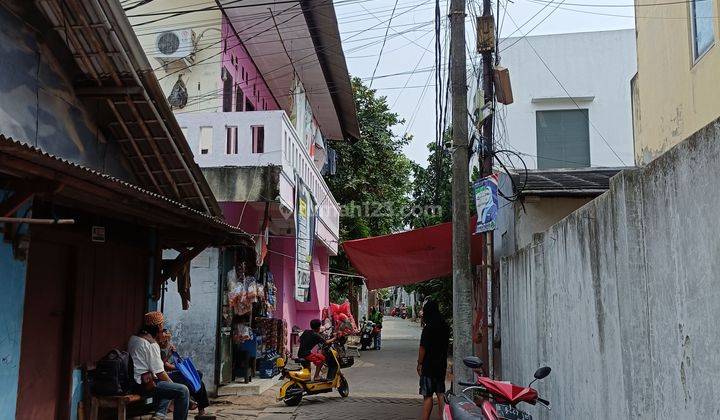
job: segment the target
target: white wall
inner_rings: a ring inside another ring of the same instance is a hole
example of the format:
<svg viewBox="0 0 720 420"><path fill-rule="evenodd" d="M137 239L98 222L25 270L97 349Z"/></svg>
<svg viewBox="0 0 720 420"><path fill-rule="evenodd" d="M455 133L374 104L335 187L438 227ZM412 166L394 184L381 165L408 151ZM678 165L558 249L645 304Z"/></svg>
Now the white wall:
<svg viewBox="0 0 720 420"><path fill-rule="evenodd" d="M214 393L216 389L216 357L215 353L218 329L219 271L220 264L219 260L220 252L218 248L208 248L191 262L191 277L192 281L190 309L182 310L182 304L175 282L168 282L168 289L165 293L164 311L167 327L173 334L172 341L177 348L180 355L184 357L191 357L196 368L202 372L205 385L210 393ZM178 254L174 251L165 251L164 258L173 258Z"/></svg>
<svg viewBox="0 0 720 420"><path fill-rule="evenodd" d="M522 156L529 168L537 168L536 111L547 110L578 109L530 46L535 49L572 97L593 98L576 101L581 108L588 109L590 124L590 150L591 166L625 166L634 164L633 148L630 81L636 72L635 30L617 30L611 31L532 36L526 39L508 38L500 42L501 66L509 68L515 102L507 106L499 105L497 115L499 119L496 130L497 147L514 149L531 156ZM623 161L616 157L602 138L598 130Z"/></svg>
<svg viewBox="0 0 720 420"><path fill-rule="evenodd" d="M641 169L623 171L611 180L610 190L536 237L536 241L502 262L501 274L502 379L525 384L539 364L553 367L551 376L537 384L541 396L552 402L553 411L523 405L537 420L558 419L695 419L718 418L720 358L716 357L720 341L717 325L720 316L719 247L720 227L716 216L720 201L720 165L720 121L715 121Z"/></svg>

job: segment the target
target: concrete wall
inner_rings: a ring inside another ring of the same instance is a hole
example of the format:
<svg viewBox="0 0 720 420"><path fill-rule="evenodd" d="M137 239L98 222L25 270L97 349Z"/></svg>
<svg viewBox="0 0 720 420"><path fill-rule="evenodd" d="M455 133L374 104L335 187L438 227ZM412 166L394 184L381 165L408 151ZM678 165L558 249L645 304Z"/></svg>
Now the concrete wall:
<svg viewBox="0 0 720 420"><path fill-rule="evenodd" d="M192 282L190 307L187 311L182 310L181 299L174 283L169 283L168 290L165 294L165 302L164 311L167 321L167 326L173 335L173 341L182 357L191 357L197 369L203 373L203 380L209 392L214 393L216 389L216 342L218 331L219 267L219 260L220 252L218 248L208 248L191 262L191 276Z"/></svg>
<svg viewBox="0 0 720 420"><path fill-rule="evenodd" d="M530 244L533 239L533 235L544 231L574 211L591 201L591 198L551 197L525 197L523 205L518 202L511 206L511 210L515 215L514 242L517 248L521 248Z"/></svg>
<svg viewBox="0 0 720 420"><path fill-rule="evenodd" d="M660 7L637 7L638 14L655 18L636 19L637 37L637 61L638 75L633 84L633 112L635 143L635 158L638 165L647 163L715 119L720 115L720 84L718 74L720 66L720 52L717 45L713 45L700 59L694 61L691 40L690 6L687 1ZM637 6L655 4L656 0L635 0ZM717 19L714 26L715 44L720 40L720 34ZM714 0L714 16L720 15L720 2Z"/></svg>
<svg viewBox="0 0 720 420"><path fill-rule="evenodd" d="M222 14L214 0L156 0L127 13L132 25L143 24L134 28L137 36L156 73L165 94L169 95L180 76L188 89L188 103L186 107L175 112L222 111L222 84L220 77L223 45L221 36L222 26ZM158 55L159 51L156 45L156 40L159 34L165 31L191 29L196 33L197 51L195 55L195 64L189 68L183 68L176 65L165 69L154 57ZM148 14L164 12L172 10L193 10L202 9L207 7L214 8L206 11L181 14L177 16L162 15L157 23L158 16L131 17L136 14Z"/></svg>
<svg viewBox="0 0 720 420"><path fill-rule="evenodd" d="M232 75L235 89L241 89L245 98L251 102L256 110L276 110L280 109L276 101L250 55L242 44L237 38L232 28L232 24L227 18L223 17L222 24L222 37L227 40L227 47L223 49L222 62L222 66ZM237 109L234 96L233 101L233 110ZM243 25L238 25L234 22L240 31L243 29Z"/></svg>
<svg viewBox="0 0 720 420"><path fill-rule="evenodd" d="M553 374L538 386L541 395L554 403L552 413L526 406L538 419L563 418L717 418L719 413L720 390L717 386L720 359L716 355L720 340L714 320L720 318L718 273L720 269L720 227L715 216L720 205L720 165L720 122L715 122L640 170L626 171L613 178L610 190L537 237L534 243L501 263L501 320L503 379L526 383L540 364L554 367Z"/></svg>
<svg viewBox="0 0 720 420"><path fill-rule="evenodd" d="M498 116L504 122L500 135L510 139L511 148L525 154L523 158L531 169L537 167L536 111L578 109L562 86L575 98L581 109L588 109L589 119L600 131L601 135L590 125L590 166L628 166L633 162L630 81L636 72L634 30L611 31L531 36L524 40L517 38L508 38L501 41L500 48L508 48L501 53L501 65L510 69L514 99L514 103L508 106L499 105ZM533 47L563 85L559 84L534 52ZM604 141L609 143L622 159L623 165ZM568 167L568 162L558 161L558 167Z"/></svg>

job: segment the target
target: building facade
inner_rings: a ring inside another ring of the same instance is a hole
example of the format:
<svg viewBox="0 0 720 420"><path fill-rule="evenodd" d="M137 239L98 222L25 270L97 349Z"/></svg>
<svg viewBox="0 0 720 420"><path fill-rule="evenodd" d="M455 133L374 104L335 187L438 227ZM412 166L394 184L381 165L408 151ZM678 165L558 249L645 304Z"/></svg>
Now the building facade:
<svg viewBox="0 0 720 420"><path fill-rule="evenodd" d="M609 167L633 165L631 101L629 84L636 71L634 31L629 30L558 34L502 39L499 45L500 65L510 70L514 102L508 106L499 105L496 114L496 137L499 149L509 149L519 152L530 169L544 169L600 166ZM514 159L517 168L522 166Z"/></svg>
<svg viewBox="0 0 720 420"><path fill-rule="evenodd" d="M264 272L271 272L277 291L275 308L269 316L286 320L289 338L292 327L307 328L311 319L318 318L329 303L329 257L338 253L340 207L323 179L322 171L334 168L329 141L356 141L359 137L353 97L332 3L308 1L270 5L266 2L251 0L238 7L231 1L181 1L157 0L142 6L142 16L129 15L148 58L156 64L155 72L174 111L195 157L219 202L226 221L253 235L258 243L258 252L266 256L258 262ZM218 314L224 312L227 274L232 267L224 250L216 249L203 259L202 265L194 263L192 275L207 297L201 304L212 309L192 307L184 314L176 303L168 302L164 310L178 322L172 325L176 338L205 370L217 374L213 386L231 381L222 366L227 362L228 334L221 334L219 357L212 351L199 351L206 342L204 332L190 326L200 323L217 326ZM209 9L198 15L167 15L162 20L152 13L184 8ZM205 265L206 258L221 271L219 276ZM302 257L300 249L309 248L310 258Z"/></svg>
<svg viewBox="0 0 720 420"><path fill-rule="evenodd" d="M636 0L637 64L638 72L632 83L633 116L636 164L642 165L646 164L720 116L720 79L717 72L720 67L720 53L716 45L720 36L716 18L720 13L720 3L716 0L690 1L664 6L660 8L646 7L653 0Z"/></svg>
<svg viewBox="0 0 720 420"><path fill-rule="evenodd" d="M221 220L221 210L182 136L182 132L161 94L161 90L118 1L73 3L8 1L0 5L0 39L4 56L0 66L0 218L0 315L4 331L0 346L0 418L80 418L81 400L86 399L84 373L112 349L125 349L128 338L140 328L144 313L155 308L159 285L180 271L206 245L241 245L252 251L252 238ZM162 249L182 249L176 259L163 260ZM185 284L184 299L189 299L189 284Z"/></svg>

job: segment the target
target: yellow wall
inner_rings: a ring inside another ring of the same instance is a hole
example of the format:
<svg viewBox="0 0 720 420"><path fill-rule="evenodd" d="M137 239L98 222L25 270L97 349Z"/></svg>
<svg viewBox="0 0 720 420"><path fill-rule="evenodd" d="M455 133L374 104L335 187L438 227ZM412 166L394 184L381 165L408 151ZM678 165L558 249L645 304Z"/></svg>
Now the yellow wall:
<svg viewBox="0 0 720 420"><path fill-rule="evenodd" d="M164 15L140 17L132 17L132 15L145 14L178 10L192 10L218 6L214 0L155 0L127 12L130 20L150 62L153 67L165 94L169 95L180 74L188 90L188 106L175 112L217 111L221 106L221 88L220 75L222 55L221 48L222 13L218 10L188 13L177 16ZM196 64L189 69L161 68L161 64L153 57L157 51L155 44L158 32L191 28L199 39L195 59ZM166 18L157 22L136 26L140 23L156 20L160 18Z"/></svg>
<svg viewBox="0 0 720 420"><path fill-rule="evenodd" d="M690 12L690 3L641 7L641 4L657 4L657 0L636 0L635 12L636 16L638 73L633 82L632 93L636 164L644 165L720 116L720 35L718 21L714 19L715 43L698 61L693 60ZM714 16L720 16L720 0L714 0Z"/></svg>

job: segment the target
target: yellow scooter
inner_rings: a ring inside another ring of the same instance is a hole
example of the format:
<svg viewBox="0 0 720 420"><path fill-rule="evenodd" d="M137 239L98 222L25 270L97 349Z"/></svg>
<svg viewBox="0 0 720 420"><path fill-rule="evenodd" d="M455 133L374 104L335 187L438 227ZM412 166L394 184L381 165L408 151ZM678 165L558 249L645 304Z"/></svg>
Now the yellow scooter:
<svg viewBox="0 0 720 420"><path fill-rule="evenodd" d="M337 389L341 397L345 398L349 396L349 385L347 380L341 372L337 352L332 345L324 345L323 350L328 368L328 372L327 379L318 381L311 381L310 362L299 358L293 360L301 365L300 369L289 370L285 368L285 360L281 358L277 360L277 366L283 369L281 379L287 378L287 380L281 387L277 401L282 400L287 406L296 406L301 403L303 395L312 395L331 392L335 389Z"/></svg>

